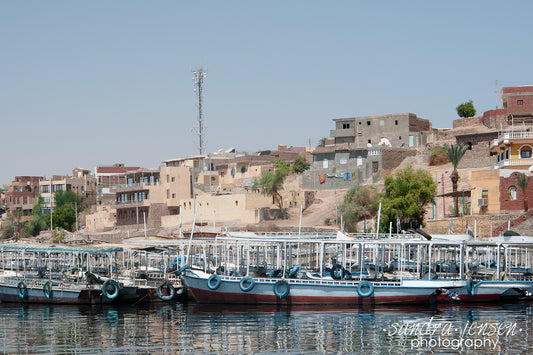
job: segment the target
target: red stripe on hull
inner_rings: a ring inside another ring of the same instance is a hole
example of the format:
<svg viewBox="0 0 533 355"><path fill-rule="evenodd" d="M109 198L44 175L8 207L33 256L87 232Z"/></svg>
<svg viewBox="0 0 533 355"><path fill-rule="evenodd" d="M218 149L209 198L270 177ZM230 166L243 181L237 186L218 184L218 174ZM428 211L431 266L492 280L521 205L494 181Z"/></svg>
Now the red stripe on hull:
<svg viewBox="0 0 533 355"><path fill-rule="evenodd" d="M368 297L342 297L288 296L281 299L274 295L258 295L246 293L225 293L189 287L188 291L198 303L221 303L244 304L338 304L350 305L363 304L412 304L416 303L420 304L429 303L429 295L391 296L376 297L372 296Z"/></svg>
<svg viewBox="0 0 533 355"><path fill-rule="evenodd" d="M461 302L459 303L472 302L496 302L500 301L500 294L492 294L478 295L470 296L462 294L459 295L460 300L454 300L450 297L446 295L442 294L437 297L437 302L442 303L456 303Z"/></svg>

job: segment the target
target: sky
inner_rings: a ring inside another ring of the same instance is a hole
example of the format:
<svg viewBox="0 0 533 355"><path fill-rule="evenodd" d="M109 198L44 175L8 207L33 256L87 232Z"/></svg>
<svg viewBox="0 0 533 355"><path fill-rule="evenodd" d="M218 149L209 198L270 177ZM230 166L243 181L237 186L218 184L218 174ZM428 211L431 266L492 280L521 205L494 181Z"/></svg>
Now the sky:
<svg viewBox="0 0 533 355"><path fill-rule="evenodd" d="M411 112L432 121L434 128L452 127L457 105L472 99L479 115L502 104L498 93L503 86L533 85L532 72L531 17L533 2L521 1L310 1L170 1L102 0L80 1L24 1L0 0L0 140L2 148L0 184L8 184L17 176L45 176L70 174L73 168L91 169L116 163L156 169L166 160L198 154L198 137L194 130L198 114L191 69L202 67L208 69L204 84L203 110L206 129L206 152L234 148L238 151L251 153L285 144L289 146L314 146L335 127L332 119L361 116Z"/></svg>

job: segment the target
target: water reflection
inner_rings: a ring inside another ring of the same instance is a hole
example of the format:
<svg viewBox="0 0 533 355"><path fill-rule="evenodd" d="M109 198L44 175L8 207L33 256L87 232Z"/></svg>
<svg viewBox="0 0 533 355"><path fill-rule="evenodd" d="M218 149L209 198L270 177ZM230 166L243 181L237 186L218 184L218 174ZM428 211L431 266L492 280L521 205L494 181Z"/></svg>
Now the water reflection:
<svg viewBox="0 0 533 355"><path fill-rule="evenodd" d="M533 350L532 323L533 307L529 304L476 305L441 305L430 307L391 307L375 306L351 308L347 307L291 306L202 305L177 303L159 306L120 307L114 306L48 306L0 304L0 333L2 337L0 349L5 353L70 353L74 354L95 353L174 353L178 352L205 353L340 352L378 354L414 353L420 351L448 352L476 350L487 352L527 352ZM513 333L480 333L505 322L512 328ZM462 339L461 349L452 348L456 339ZM474 343L482 340L486 343Z"/></svg>

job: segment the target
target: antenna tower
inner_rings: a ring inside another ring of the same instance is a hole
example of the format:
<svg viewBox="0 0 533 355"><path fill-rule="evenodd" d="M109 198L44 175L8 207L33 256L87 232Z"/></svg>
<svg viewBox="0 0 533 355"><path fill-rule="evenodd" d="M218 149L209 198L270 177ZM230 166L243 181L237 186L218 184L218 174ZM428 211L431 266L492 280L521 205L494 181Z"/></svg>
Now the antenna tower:
<svg viewBox="0 0 533 355"><path fill-rule="evenodd" d="M200 155L204 154L205 150L206 138L206 129L204 120L203 115L203 88L204 80L207 75L207 69L204 70L202 67L196 68L198 69L191 70L193 74L194 92L196 93L198 102L197 104L198 108L198 113L197 122L194 129L198 136L198 147Z"/></svg>

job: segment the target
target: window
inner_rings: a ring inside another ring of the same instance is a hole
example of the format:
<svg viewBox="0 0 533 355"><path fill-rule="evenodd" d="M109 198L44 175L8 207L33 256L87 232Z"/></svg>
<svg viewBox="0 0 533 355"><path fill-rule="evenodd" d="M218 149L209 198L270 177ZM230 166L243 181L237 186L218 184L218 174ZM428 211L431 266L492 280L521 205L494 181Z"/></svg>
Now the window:
<svg viewBox="0 0 533 355"><path fill-rule="evenodd" d="M400 135L398 139L401 140L402 138Z"/></svg>
<svg viewBox="0 0 533 355"><path fill-rule="evenodd" d="M531 156L532 148L529 146L522 146L520 150L520 157L523 158L531 158Z"/></svg>
<svg viewBox="0 0 533 355"><path fill-rule="evenodd" d="M515 201L513 200L517 200L517 188L514 186L510 186L508 189L508 195L507 193L508 200Z"/></svg>
<svg viewBox="0 0 533 355"><path fill-rule="evenodd" d="M176 198L176 193L172 193L172 197L173 199Z"/></svg>
<svg viewBox="0 0 533 355"><path fill-rule="evenodd" d="M368 139L367 143L368 141L368 144L370 144L372 143L371 139Z"/></svg>
<svg viewBox="0 0 533 355"><path fill-rule="evenodd" d="M519 99L518 101L517 99L517 105L523 105L523 100Z"/></svg>
<svg viewBox="0 0 533 355"><path fill-rule="evenodd" d="M327 169L328 167L328 159L326 158L324 159L323 160L323 169Z"/></svg>
<svg viewBox="0 0 533 355"><path fill-rule="evenodd" d="M166 178L167 184L169 181L170 177L167 173Z"/></svg>
<svg viewBox="0 0 533 355"><path fill-rule="evenodd" d="M350 128L350 124L348 123L343 123L342 128L345 129L349 129Z"/></svg>
<svg viewBox="0 0 533 355"><path fill-rule="evenodd" d="M359 124L360 125L363 123L360 121Z"/></svg>
<svg viewBox="0 0 533 355"><path fill-rule="evenodd" d="M379 170L379 163L377 161L373 161L375 162L372 162L372 170L373 174L377 174Z"/></svg>
<svg viewBox="0 0 533 355"><path fill-rule="evenodd" d="M371 121L367 121L367 125L370 126L371 125Z"/></svg>
<svg viewBox="0 0 533 355"><path fill-rule="evenodd" d="M175 182L175 177L171 177L171 182Z"/></svg>
<svg viewBox="0 0 533 355"><path fill-rule="evenodd" d="M395 119L395 125L398 125L399 124L397 119L396 121Z"/></svg>

